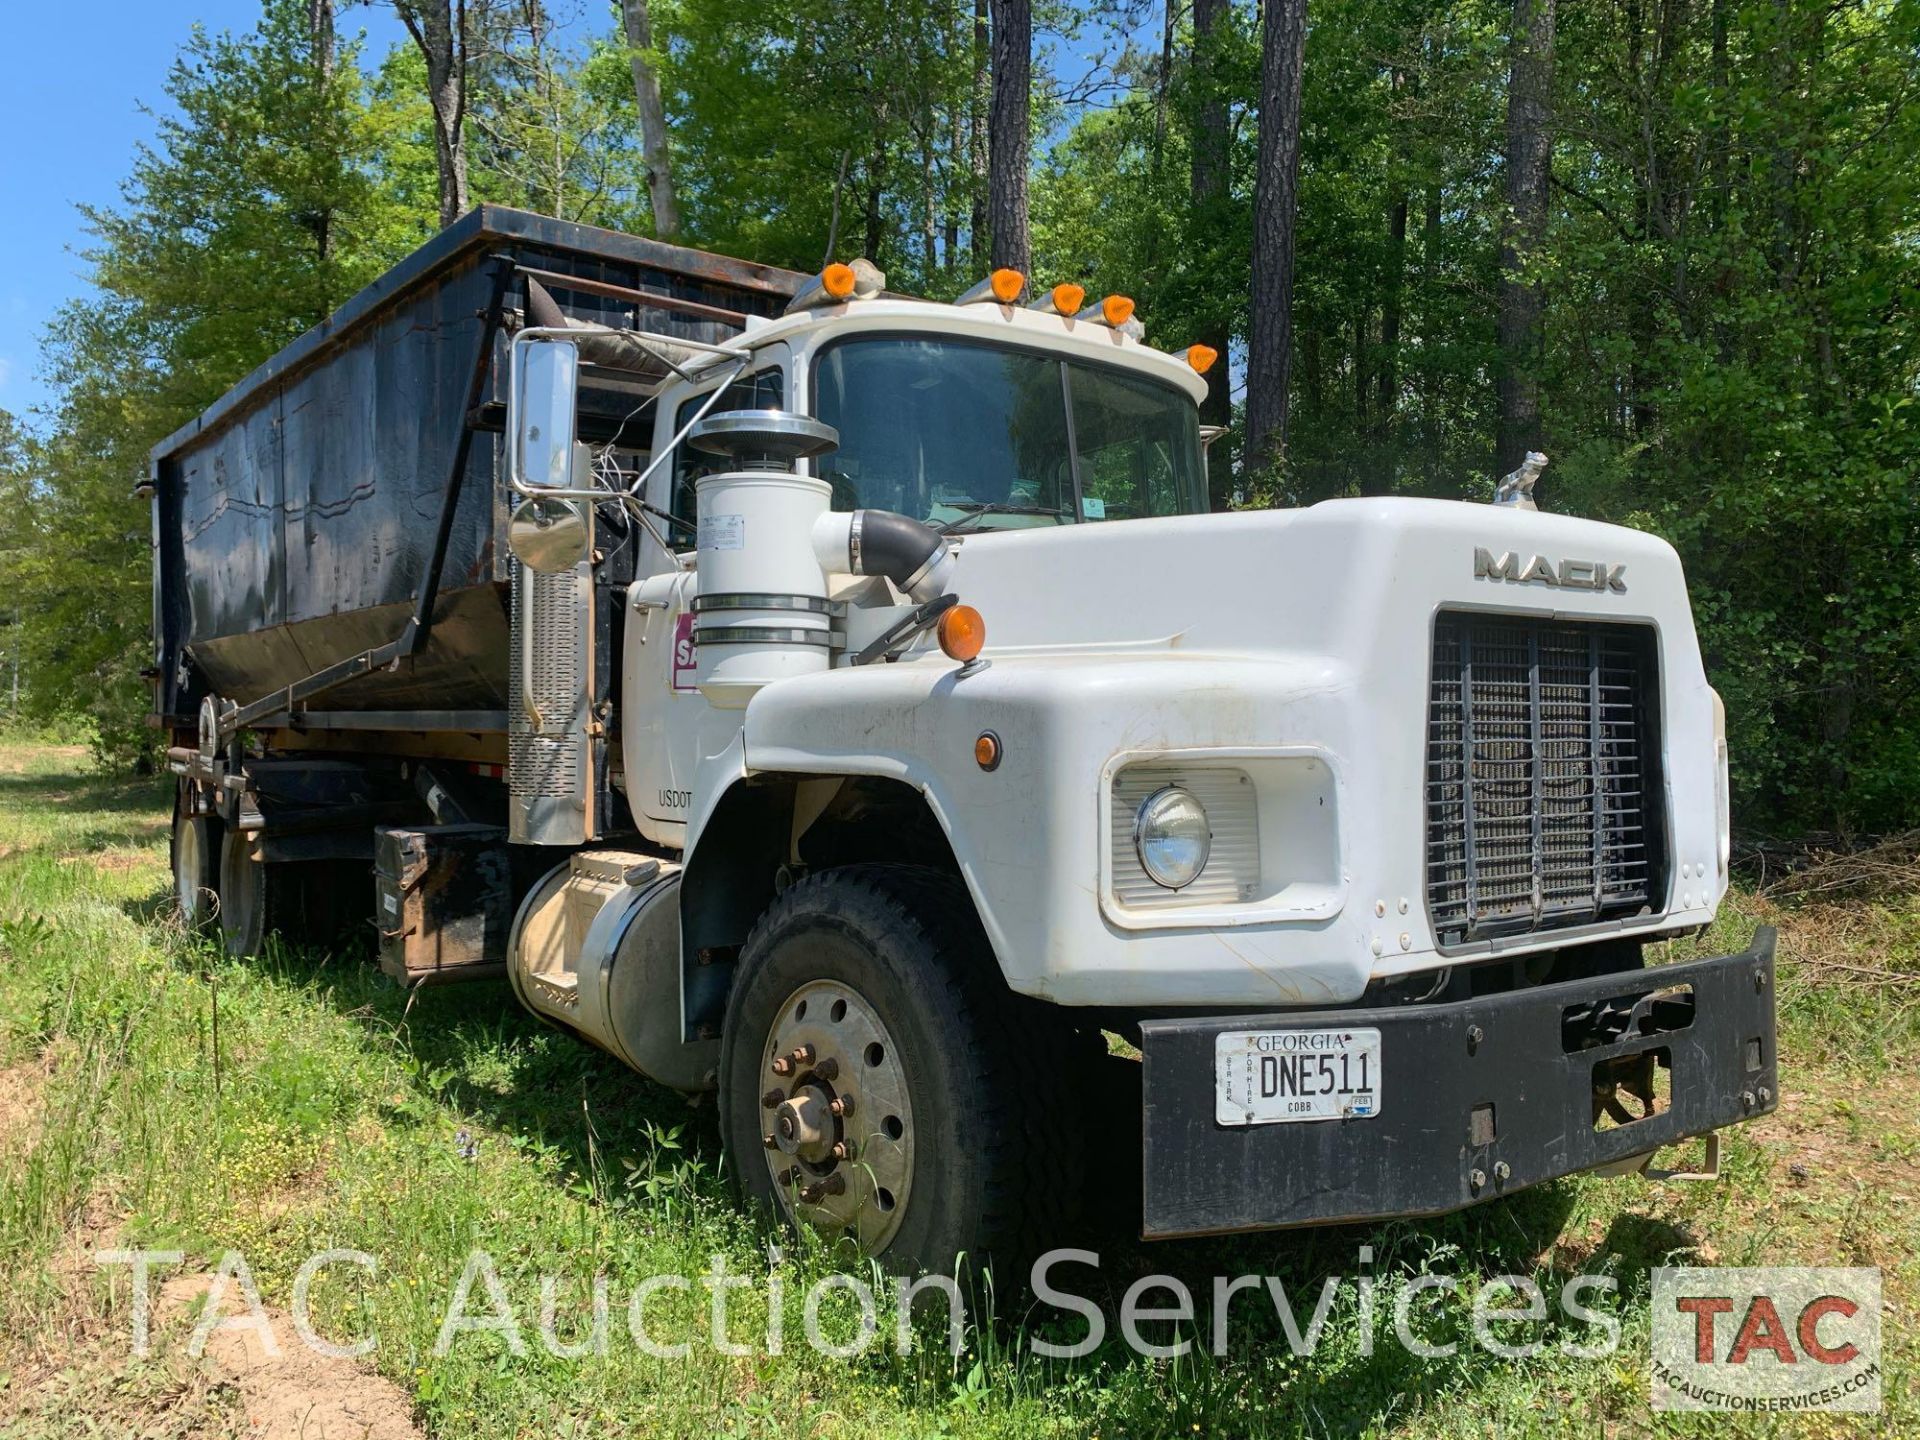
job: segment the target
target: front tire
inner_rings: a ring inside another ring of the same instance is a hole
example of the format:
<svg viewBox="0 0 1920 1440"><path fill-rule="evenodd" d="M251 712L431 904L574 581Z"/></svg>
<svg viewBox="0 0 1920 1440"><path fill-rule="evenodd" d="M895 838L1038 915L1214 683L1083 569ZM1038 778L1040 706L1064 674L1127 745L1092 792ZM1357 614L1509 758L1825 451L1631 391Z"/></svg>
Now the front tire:
<svg viewBox="0 0 1920 1440"><path fill-rule="evenodd" d="M957 1273L994 1266L1013 1278L1071 1222L1080 1192L1082 1130L1065 1024L1051 1007L1008 992L962 882L947 873L917 867L867 864L821 872L789 887L761 918L743 949L729 1002L722 1046L721 1101L725 1139L738 1183L749 1201L831 1236L846 1236L895 1271Z"/></svg>

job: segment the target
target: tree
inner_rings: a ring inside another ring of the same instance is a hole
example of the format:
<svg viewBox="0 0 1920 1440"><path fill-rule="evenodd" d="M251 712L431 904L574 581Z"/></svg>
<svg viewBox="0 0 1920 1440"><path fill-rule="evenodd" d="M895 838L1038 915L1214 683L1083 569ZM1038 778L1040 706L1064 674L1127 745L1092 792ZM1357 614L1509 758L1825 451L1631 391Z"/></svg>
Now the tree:
<svg viewBox="0 0 1920 1440"><path fill-rule="evenodd" d="M1506 134L1506 210L1501 229L1498 339L1500 352L1499 425L1496 441L1496 468L1504 473L1540 445L1540 404L1537 374L1542 344L1543 286L1536 269L1543 256L1547 232L1549 168L1552 148L1551 97L1556 0L1514 0L1510 38L1510 62Z"/></svg>
<svg viewBox="0 0 1920 1440"><path fill-rule="evenodd" d="M975 193L968 163L957 163L946 139L973 109L973 55L966 27L956 24L952 0L876 0L867 7L821 6L814 0L705 0L676 12L674 47L662 65L668 110L678 118L674 161L685 234L711 248L806 270L856 249L888 271L893 287L931 295L952 294L958 280L950 258L940 259L938 215L968 215ZM929 208L936 217L934 255L926 242Z"/></svg>
<svg viewBox="0 0 1920 1440"><path fill-rule="evenodd" d="M969 167L972 184L970 242L970 258L974 269L979 270L990 263L990 221L988 215L989 174L989 138L992 97L992 76L988 0L973 0L971 58L972 62L971 103L969 109Z"/></svg>
<svg viewBox="0 0 1920 1440"><path fill-rule="evenodd" d="M1225 210L1231 175L1231 137L1222 53L1231 21L1231 0L1193 0L1192 85L1195 99L1190 168L1190 193L1195 219L1203 233L1216 233L1227 221ZM1204 423L1225 427L1232 422L1230 349L1232 335L1227 325L1215 322L1195 337L1220 357L1206 374L1207 394L1201 408ZM1208 458L1212 505L1223 509L1231 493L1231 453L1224 441L1217 441Z"/></svg>
<svg viewBox="0 0 1920 1440"><path fill-rule="evenodd" d="M656 67L653 28L648 0L622 0L621 8L640 125L642 154L655 234L664 240L678 236L681 226L670 169L666 114Z"/></svg>
<svg viewBox="0 0 1920 1440"><path fill-rule="evenodd" d="M1028 208L1028 174L1031 162L1030 115L1032 77L1032 0L990 0L992 95L989 134L989 219L992 267L1011 268L1026 273L1032 269Z"/></svg>
<svg viewBox="0 0 1920 1440"><path fill-rule="evenodd" d="M166 86L173 107L156 121L156 140L138 152L117 206L86 211L95 238L86 253L94 293L61 309L45 338L45 364L57 391L49 432L36 457L35 527L6 578L21 601L34 710L43 714L80 713L93 719L101 752L124 761L144 752L152 738L141 721L148 699L136 674L148 651L150 520L133 487L146 477L148 448L214 401L228 386L330 312L398 257L387 245L396 236L411 238L375 177L379 135L363 100L364 79L351 49L337 53L306 0L268 0L256 31L242 36L194 34L173 65Z"/></svg>
<svg viewBox="0 0 1920 1440"><path fill-rule="evenodd" d="M426 67L427 95L432 112L439 185L439 220L442 228L454 223L470 206L466 126L469 63L473 37L467 0L393 0L394 8L420 52Z"/></svg>
<svg viewBox="0 0 1920 1440"><path fill-rule="evenodd" d="M1264 6L1259 121L1259 149L1255 193L1246 444L1250 468L1269 468L1284 456L1287 439L1295 256L1295 219L1300 157L1300 102L1306 29L1306 0L1267 0Z"/></svg>

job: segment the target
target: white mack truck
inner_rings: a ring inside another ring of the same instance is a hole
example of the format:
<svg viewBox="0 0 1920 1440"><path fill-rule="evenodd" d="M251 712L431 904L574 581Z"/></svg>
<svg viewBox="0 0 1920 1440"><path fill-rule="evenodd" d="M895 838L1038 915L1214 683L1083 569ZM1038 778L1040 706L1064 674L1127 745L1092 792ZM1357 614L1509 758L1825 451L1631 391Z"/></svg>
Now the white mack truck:
<svg viewBox="0 0 1920 1440"><path fill-rule="evenodd" d="M180 910L240 954L348 922L377 929L382 965L406 984L504 976L524 1005L670 1088L715 1092L728 1163L747 1197L906 1269L1025 1256L1069 1234L1083 1169L1140 1170L1140 1232L1155 1237L1447 1212L1583 1169L1641 1169L1668 1144L1763 1114L1777 1102L1770 931L1741 954L1646 969L1645 946L1710 922L1729 882L1724 714L1703 673L1678 557L1657 537L1534 509L1526 467L1491 504L1356 498L1299 509L1207 514L1203 353L1150 348L1129 302L998 272L953 305L894 296L864 262L808 277L492 207L473 212L154 451L155 709L179 783L172 855ZM1138 1048L1138 1086L1113 1087L1106 1034Z"/></svg>

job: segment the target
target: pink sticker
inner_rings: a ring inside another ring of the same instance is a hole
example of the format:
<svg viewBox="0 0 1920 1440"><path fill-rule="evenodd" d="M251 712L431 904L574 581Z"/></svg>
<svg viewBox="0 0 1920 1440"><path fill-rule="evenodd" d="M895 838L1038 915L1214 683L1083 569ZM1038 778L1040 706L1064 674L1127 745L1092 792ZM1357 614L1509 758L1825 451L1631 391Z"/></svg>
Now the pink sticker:
<svg viewBox="0 0 1920 1440"><path fill-rule="evenodd" d="M696 649L693 637L693 613L685 612L678 615L675 621L671 685L675 691L695 691Z"/></svg>

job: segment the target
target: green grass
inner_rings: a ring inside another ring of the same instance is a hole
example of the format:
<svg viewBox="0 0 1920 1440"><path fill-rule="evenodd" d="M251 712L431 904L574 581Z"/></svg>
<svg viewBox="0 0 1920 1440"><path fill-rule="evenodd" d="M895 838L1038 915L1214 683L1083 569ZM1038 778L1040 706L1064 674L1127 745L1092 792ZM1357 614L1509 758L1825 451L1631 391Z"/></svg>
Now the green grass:
<svg viewBox="0 0 1920 1440"><path fill-rule="evenodd" d="M177 1347L140 1362L127 1355L127 1282L85 1263L84 1244L177 1248L208 1269L229 1247L245 1254L270 1304L283 1307L300 1260L330 1246L379 1256L377 1277L330 1271L313 1293L322 1332L379 1337L368 1363L412 1395L418 1424L431 1436L535 1434L1052 1436L1690 1434L1726 1431L1725 1421L1651 1415L1645 1368L1649 1268L1667 1262L1880 1264L1889 1290L1886 1434L1920 1432L1911 1374L1920 1218L1916 986L1801 963L1797 954L1919 972L1920 900L1897 893L1809 917L1745 900L1690 948L1704 953L1744 945L1758 913L1787 925L1781 989L1788 1100L1780 1115L1732 1134L1718 1185L1579 1178L1438 1221L1146 1246L1126 1238L1132 1216L1112 1213L1094 1226L1109 1343L1078 1362L1035 1358L1027 1337L1078 1338L1078 1323L1047 1308L1004 1303L954 1360L935 1342L904 1358L883 1342L855 1360L819 1356L802 1341L802 1296L834 1259L784 1247L784 1353L726 1357L705 1344L705 1296L660 1295L647 1312L656 1339L695 1338L687 1360L651 1359L625 1338L624 1301L638 1280L659 1273L703 1274L713 1253L761 1281L733 1305L736 1337L765 1336L767 1240L728 1199L711 1105L693 1106L521 1013L503 985L398 992L362 957L286 948L256 963L231 963L166 920L165 787L87 777L78 751L0 746L0 1102L13 1095L0 1129L0 1434L246 1432L229 1394L196 1386ZM1615 1277L1624 1341L1614 1356L1581 1360L1558 1347L1592 1337L1566 1321L1535 1329L1550 1347L1534 1360L1507 1360L1466 1346L1444 1360L1408 1356L1390 1336L1394 1288L1431 1269L1462 1274L1467 1293L1422 1309L1430 1333L1462 1333L1474 1285L1503 1272L1535 1275L1550 1295L1583 1270ZM1315 1354L1297 1358L1258 1294L1238 1300L1230 1356L1146 1360L1118 1343L1118 1300L1133 1278L1156 1271L1190 1277L1204 1314L1211 1275L1276 1274L1304 1312L1327 1274L1355 1276L1364 1245L1382 1298L1369 1329L1345 1288ZM467 1335L443 1358L430 1351L468 1250L492 1253L529 1341L519 1358L495 1335ZM612 1286L612 1345L606 1358L553 1359L537 1341L541 1273L559 1275L563 1339L596 1273ZM1735 1433L1858 1433L1860 1421L1740 1421Z"/></svg>

